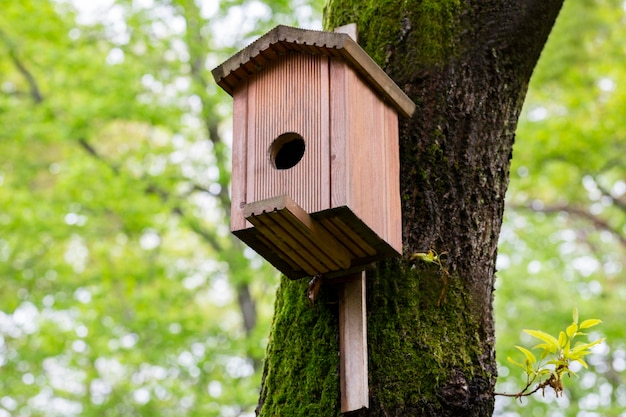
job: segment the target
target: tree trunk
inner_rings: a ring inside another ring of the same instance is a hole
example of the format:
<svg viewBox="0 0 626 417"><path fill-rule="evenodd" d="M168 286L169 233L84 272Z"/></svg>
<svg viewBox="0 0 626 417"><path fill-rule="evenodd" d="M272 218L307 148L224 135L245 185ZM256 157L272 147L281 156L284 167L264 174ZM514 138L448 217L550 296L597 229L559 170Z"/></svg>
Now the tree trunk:
<svg viewBox="0 0 626 417"><path fill-rule="evenodd" d="M563 0L478 0L461 2L450 0L330 0L325 11L326 29L353 22L359 25L359 42L418 106L412 120L401 121L401 192L403 208L403 260L382 262L368 275L367 292L370 408L354 415L375 416L490 416L493 411L493 389L496 378L494 327L492 306L497 242L501 224L515 129L530 77ZM278 291L273 329L268 347L258 414L264 416L334 416L340 413L338 341L336 289L326 282L314 307L307 306L305 282L282 281ZM427 262L411 254L433 251L441 263Z"/></svg>

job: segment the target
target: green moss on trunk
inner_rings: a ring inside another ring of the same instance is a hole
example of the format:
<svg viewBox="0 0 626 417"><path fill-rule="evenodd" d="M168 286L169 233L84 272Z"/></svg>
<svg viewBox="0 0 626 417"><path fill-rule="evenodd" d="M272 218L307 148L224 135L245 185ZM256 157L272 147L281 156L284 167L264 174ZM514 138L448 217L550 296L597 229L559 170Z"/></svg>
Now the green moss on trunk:
<svg viewBox="0 0 626 417"><path fill-rule="evenodd" d="M409 43L416 46L410 55L405 56L404 66L414 71L420 66L427 67L444 63L456 52L457 34L461 27L458 23L461 9L459 0L409 0L401 2L394 0L329 0L325 9L324 28L331 31L336 27L350 23L358 23L359 42L378 64L385 67L394 51L400 43Z"/></svg>
<svg viewBox="0 0 626 417"><path fill-rule="evenodd" d="M434 415L427 412L444 400L448 412L454 412L453 407L458 403L459 409L463 409L470 397L470 385L480 383L475 380L476 364L481 354L481 344L478 335L479 327L466 307L471 304L468 292L457 277L447 275L437 266L420 262L414 268L403 262L389 262L383 265L368 278L368 336L371 389L375 394L373 409L395 410L393 415ZM458 389L451 390L446 387L452 379L458 382ZM484 380L486 376L482 375L477 380Z"/></svg>
<svg viewBox="0 0 626 417"><path fill-rule="evenodd" d="M339 365L338 314L336 293L331 285L323 285L315 305L308 305L306 280L292 281L283 277L278 290L271 336L267 350L263 379L263 386L258 414L266 417L285 416L336 416L340 401L339 380Z"/></svg>
<svg viewBox="0 0 626 417"><path fill-rule="evenodd" d="M466 307L471 304L468 293L458 278L445 275L437 266L421 263L414 266L401 261L388 261L368 274L367 288L370 391L374 392L372 410L395 410L393 415L432 415L432 408L444 399L449 412L454 412L453 406L458 403L460 411L466 406L470 396L470 386L489 379L485 374L475 378L476 365L481 353L477 327ZM293 281L283 278L277 294L275 321L267 352L259 412L260 416L338 416L340 402L337 297L332 281L324 283L318 299L313 307L309 306L306 298L307 280ZM449 389L450 380L457 381L458 389Z"/></svg>

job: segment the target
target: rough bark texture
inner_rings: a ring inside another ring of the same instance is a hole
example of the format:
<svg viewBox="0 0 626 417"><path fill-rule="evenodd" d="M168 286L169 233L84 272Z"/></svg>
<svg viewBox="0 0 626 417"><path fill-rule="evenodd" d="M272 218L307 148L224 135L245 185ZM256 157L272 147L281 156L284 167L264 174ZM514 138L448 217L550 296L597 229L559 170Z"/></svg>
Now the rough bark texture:
<svg viewBox="0 0 626 417"><path fill-rule="evenodd" d="M492 307L496 255L515 128L531 74L563 0L456 0L330 0L327 6L325 26L331 28L356 21L359 27L359 42L418 105L413 120L401 122L401 193L403 201L403 228L404 260L381 263L376 271L368 275L368 337L370 384L370 409L356 414L366 416L491 416L493 409L493 389L496 377ZM325 285L319 303L310 309L305 301L306 283L283 280L280 287L258 411L263 416L334 416L339 414L337 318L333 285ZM412 252L447 253L443 267L409 259Z"/></svg>

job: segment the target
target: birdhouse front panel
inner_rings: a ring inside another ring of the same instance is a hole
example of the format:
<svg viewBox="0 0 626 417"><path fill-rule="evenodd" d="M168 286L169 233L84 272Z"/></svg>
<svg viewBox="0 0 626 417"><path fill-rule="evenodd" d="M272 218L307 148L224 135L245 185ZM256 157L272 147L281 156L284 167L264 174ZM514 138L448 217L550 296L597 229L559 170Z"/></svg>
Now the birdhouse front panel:
<svg viewBox="0 0 626 417"><path fill-rule="evenodd" d="M233 185L245 187L244 203L254 202L286 194L306 211L310 213L330 208L329 129L328 57L299 54L287 54L274 62L264 71L249 79L247 97L248 121L237 121L235 128L247 128L245 149L246 157L245 183L234 180ZM233 172L233 178L241 179L239 174Z"/></svg>

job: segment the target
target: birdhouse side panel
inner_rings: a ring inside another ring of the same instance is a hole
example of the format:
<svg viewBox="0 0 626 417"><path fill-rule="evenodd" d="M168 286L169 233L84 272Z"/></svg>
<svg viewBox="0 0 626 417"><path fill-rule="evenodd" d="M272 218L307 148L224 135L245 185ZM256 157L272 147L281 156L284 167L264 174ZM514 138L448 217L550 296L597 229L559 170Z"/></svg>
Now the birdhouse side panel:
<svg viewBox="0 0 626 417"><path fill-rule="evenodd" d="M246 197L246 204L286 194L309 213L326 209L330 207L329 122L328 57L291 53L282 57L266 69L250 79L248 97Z"/></svg>
<svg viewBox="0 0 626 417"><path fill-rule="evenodd" d="M385 106L385 139L386 148L385 152L386 170L389 174L386 178L385 184L386 190L385 190L387 209L387 230L388 242L398 253L402 254L402 217L401 206L400 183L399 133L398 118L396 111L389 106Z"/></svg>
<svg viewBox="0 0 626 417"><path fill-rule="evenodd" d="M332 172L333 197L344 194L341 198L333 199L333 205L342 201L366 224L397 251L401 254L401 225L399 193L399 165L397 127L397 116L394 110L382 101L378 95L348 66L331 71L331 88L333 99L336 91L339 98L343 95L344 105L333 107L331 126L342 126L342 132L337 132L333 129L331 149L340 149L344 152L345 164L334 164ZM336 191L335 186L345 188L340 192ZM342 138L343 143L335 143L338 137Z"/></svg>
<svg viewBox="0 0 626 417"><path fill-rule="evenodd" d="M346 143L350 162L348 174L349 186L349 205L361 219L381 237L387 241L386 183L387 179L384 128L384 115L379 98L350 70L348 86L349 131Z"/></svg>

